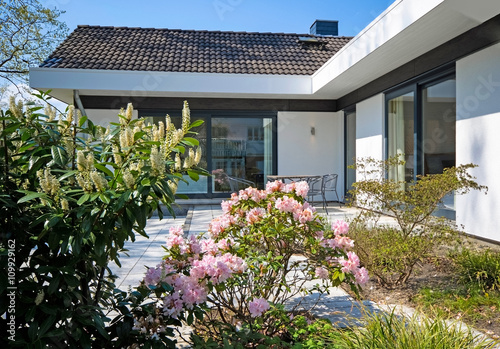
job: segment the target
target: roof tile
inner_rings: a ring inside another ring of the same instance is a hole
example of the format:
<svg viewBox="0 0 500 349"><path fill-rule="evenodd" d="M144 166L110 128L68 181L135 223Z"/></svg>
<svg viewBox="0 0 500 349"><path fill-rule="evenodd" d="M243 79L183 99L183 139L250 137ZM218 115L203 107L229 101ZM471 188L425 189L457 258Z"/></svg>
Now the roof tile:
<svg viewBox="0 0 500 349"><path fill-rule="evenodd" d="M66 39L40 66L46 68L98 69L113 70L166 71L253 74L311 75L351 39L350 37L318 37L318 43L305 43L300 41L299 37L313 37L308 34L258 33L236 32L203 31L167 29L111 27L80 25Z"/></svg>

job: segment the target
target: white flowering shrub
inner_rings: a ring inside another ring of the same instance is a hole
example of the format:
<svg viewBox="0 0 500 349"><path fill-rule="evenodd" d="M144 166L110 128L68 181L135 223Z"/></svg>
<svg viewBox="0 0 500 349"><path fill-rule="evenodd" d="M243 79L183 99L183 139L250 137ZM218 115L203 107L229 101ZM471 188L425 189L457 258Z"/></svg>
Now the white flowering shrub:
<svg viewBox="0 0 500 349"><path fill-rule="evenodd" d="M207 235L185 237L180 228L171 229L165 246L166 255L162 262L155 267L149 268L140 289L154 291L158 299L158 314L161 322L168 316L194 324L195 333L192 339L194 347L222 347L226 344L232 347L261 344L269 345L284 341L295 311L299 309L307 311L311 305L289 302L295 297L313 291L326 293L329 287L347 283L355 292L369 279L366 269L360 266L359 258L351 250L354 243L347 235L349 228L347 223L339 220L329 226L305 200L309 189L306 182L287 184L276 182L268 183L265 190L248 188L232 195L231 199L222 203L224 214L211 222ZM136 321L136 328L144 332L149 331L145 321ZM158 332L149 332L149 336L156 336Z"/></svg>
<svg viewBox="0 0 500 349"><path fill-rule="evenodd" d="M138 306L145 297L139 294L128 295L116 290L108 266L110 262L120 265L119 257L127 240L135 240L135 234L145 235L146 219L155 211L162 217L161 202L172 212L177 185L185 173L195 180L206 171L196 167L202 155L193 128L201 123L191 123L188 105L184 104L182 126L177 130L168 117L157 125L146 125L143 119L132 119L132 104L120 113L118 121L107 128L96 125L70 107L65 115L58 115L49 107L44 114L40 107L25 106L12 100L8 111L1 111L0 128L0 218L1 225L2 285L6 284L7 277L6 258L7 242L15 244L15 312L14 316L15 340L12 344L22 347L122 347L138 341L130 336L134 323L126 304ZM106 315L112 310L118 311L122 314L111 323ZM6 314L6 303L1 303L0 313ZM140 309L146 319L149 315L145 307ZM0 290L4 299L7 288L3 285Z"/></svg>

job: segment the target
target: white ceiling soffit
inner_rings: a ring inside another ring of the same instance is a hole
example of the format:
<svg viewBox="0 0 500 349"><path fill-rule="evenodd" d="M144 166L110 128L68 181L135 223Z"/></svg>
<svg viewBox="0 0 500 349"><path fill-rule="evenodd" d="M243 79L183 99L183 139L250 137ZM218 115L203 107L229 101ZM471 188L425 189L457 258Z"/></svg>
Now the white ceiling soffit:
<svg viewBox="0 0 500 349"><path fill-rule="evenodd" d="M400 0L395 2L317 71L313 76L313 93L319 97L337 99L372 81L478 25L500 13L500 0L482 0L478 2L470 0Z"/></svg>
<svg viewBox="0 0 500 349"><path fill-rule="evenodd" d="M195 73L130 71L95 70L48 68L30 68L30 86L38 90L52 89L51 95L68 103L72 102L72 90L79 90L80 95L92 95L154 97L221 97L244 98L311 98L311 76L270 75Z"/></svg>

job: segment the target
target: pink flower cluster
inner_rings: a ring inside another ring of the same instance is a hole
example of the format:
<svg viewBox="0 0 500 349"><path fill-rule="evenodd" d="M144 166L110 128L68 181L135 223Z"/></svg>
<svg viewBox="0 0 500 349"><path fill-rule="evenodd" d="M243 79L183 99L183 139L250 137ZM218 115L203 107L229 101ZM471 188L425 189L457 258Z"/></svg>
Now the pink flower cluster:
<svg viewBox="0 0 500 349"><path fill-rule="evenodd" d="M270 306L268 302L263 298L259 298L255 299L255 297L253 300L248 303L248 306L251 317L256 317L260 316L268 310L269 310Z"/></svg>
<svg viewBox="0 0 500 349"><path fill-rule="evenodd" d="M246 219L249 224L253 224L259 222L264 216L267 212L265 209L258 207L256 208L254 208L247 212L246 217Z"/></svg>
<svg viewBox="0 0 500 349"><path fill-rule="evenodd" d="M212 239L207 239L191 236L185 239L182 228L173 226L167 239L167 258L154 268L149 268L142 282L147 286L156 286L162 283L167 283L173 287L173 291L163 298L163 314L176 318L186 309L190 309L207 301L210 284L214 285L224 282L234 274L243 273L247 266L243 259L227 252L232 242L226 238L216 242Z"/></svg>
<svg viewBox="0 0 500 349"><path fill-rule="evenodd" d="M299 202L292 197L285 196L282 198L278 198L275 203L275 207L279 210L283 212L293 212L300 209L303 206Z"/></svg>
<svg viewBox="0 0 500 349"><path fill-rule="evenodd" d="M293 214L295 220L303 224L314 219L315 208L311 206L306 202L303 204L295 199L292 194L294 193L299 196L305 198L309 189L307 182L293 182L286 185L280 181L268 182L265 190L260 190L250 187L243 190L240 190L238 194L233 193L230 200L223 201L221 205L224 214L211 221L208 232L216 239L229 228L233 225L237 224L239 228L259 222L265 217L267 208L267 213L271 213L273 208L275 208L282 212ZM234 209L242 202L248 201L253 202L248 210ZM276 192L278 194L282 193L291 194L276 198L273 196ZM262 207L255 207L251 206L260 203ZM267 200L265 205L261 204L263 200Z"/></svg>
<svg viewBox="0 0 500 349"><path fill-rule="evenodd" d="M287 185L280 180L279 181L269 182L266 184L266 188L265 193L270 194L275 192L279 192L290 193L294 192L303 198L307 197L309 190L309 184L305 181L287 183Z"/></svg>
<svg viewBox="0 0 500 349"><path fill-rule="evenodd" d="M295 193L303 198L307 198L307 197L309 190L309 186L307 182L305 181L302 181L298 182L292 182L288 184L285 185L284 192L288 193L292 192L296 192Z"/></svg>
<svg viewBox="0 0 500 349"><path fill-rule="evenodd" d="M347 236L346 235L349 229L348 223L342 220L338 220L333 222L331 226L332 230L334 233L334 237L329 239L324 239L322 234L316 238L321 241L321 245L325 247L329 247L334 249L339 248L343 250L350 249L354 247L354 241Z"/></svg>
<svg viewBox="0 0 500 349"><path fill-rule="evenodd" d="M210 222L208 231L210 232L213 237L217 237L233 224L236 222L235 217L234 217L228 213L224 214L224 215L217 217Z"/></svg>
<svg viewBox="0 0 500 349"><path fill-rule="evenodd" d="M341 270L345 273L350 273L354 275L356 282L361 285L365 284L368 280L368 272L364 267L360 269L360 261L358 256L353 252L347 252L347 259L343 258L338 258L338 263L342 266Z"/></svg>

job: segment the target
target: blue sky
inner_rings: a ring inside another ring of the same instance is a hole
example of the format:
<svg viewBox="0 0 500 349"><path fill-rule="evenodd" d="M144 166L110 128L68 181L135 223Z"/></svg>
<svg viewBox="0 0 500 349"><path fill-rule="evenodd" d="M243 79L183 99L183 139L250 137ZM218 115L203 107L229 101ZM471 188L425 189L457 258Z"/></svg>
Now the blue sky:
<svg viewBox="0 0 500 349"><path fill-rule="evenodd" d="M339 20L339 36L354 36L389 6L394 1L380 0L277 0L143 0L41 0L45 5L51 7L55 7L67 12L61 16L61 20L65 21L71 32L79 24L180 29L262 32L308 33L311 26L315 19Z"/></svg>

